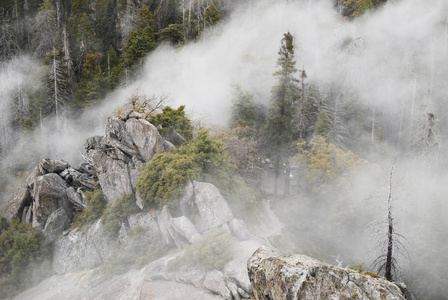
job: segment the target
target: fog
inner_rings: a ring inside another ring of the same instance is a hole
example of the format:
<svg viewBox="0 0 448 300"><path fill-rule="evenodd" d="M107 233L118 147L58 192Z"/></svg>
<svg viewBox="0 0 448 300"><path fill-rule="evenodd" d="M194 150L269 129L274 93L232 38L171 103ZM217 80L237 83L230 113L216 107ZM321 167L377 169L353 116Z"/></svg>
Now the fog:
<svg viewBox="0 0 448 300"><path fill-rule="evenodd" d="M444 0L422 1L418 0L390 1L382 8L352 21L343 20L329 1L259 1L246 8L237 9L230 18L206 33L198 41L179 48L163 45L149 55L138 79L105 98L98 107L91 109L75 120L68 120L62 134L51 130L51 119L25 139L21 139L3 160L9 164L17 163L28 149L38 150L40 158L48 156L64 159L73 165L82 160L84 140L91 135L103 134L107 118L137 90L143 94L154 96L166 95L170 106L186 105L186 109L192 117L204 124L225 126L229 118L232 101L232 85L236 84L255 95L255 101L269 105L280 41L287 30L295 37L297 68L306 70L309 84L314 82L328 99L332 97L358 105L378 116L378 123L383 129L388 143L375 155L363 152L370 143L370 128L365 128L362 135L351 143L361 157L373 159L372 165L365 173L356 175L356 181L344 197L346 208L328 205L328 199L291 198L286 207L278 206L278 212L288 211L289 215L278 217L288 223L288 218L298 220L297 230L306 230L305 236L316 250L329 250L328 256L344 260L347 264L356 261L369 263L376 254L371 253L369 225L385 219L387 212L387 195L389 170L395 157L399 156L393 178L393 206L398 230L406 237L409 253L404 269L411 275L403 277L412 281L420 271L426 282L443 278L443 274L425 266L433 260L446 265L448 258L443 251L434 251L435 258L428 254L431 249L443 249L447 237L446 170L446 150L445 141L448 112L446 83L448 78L448 3ZM412 143L419 138L418 128L428 113L435 113L438 127L437 156L418 157L408 151ZM16 77L1 73L2 84L7 87L16 84ZM1 98L2 124L8 121L6 96ZM43 137L47 148L32 148L29 144L33 139L40 145ZM291 246L288 250L312 252L304 246ZM7 128L2 127L2 136L9 136L6 132ZM368 143L361 146L353 143ZM28 61L30 65L39 63Z"/></svg>

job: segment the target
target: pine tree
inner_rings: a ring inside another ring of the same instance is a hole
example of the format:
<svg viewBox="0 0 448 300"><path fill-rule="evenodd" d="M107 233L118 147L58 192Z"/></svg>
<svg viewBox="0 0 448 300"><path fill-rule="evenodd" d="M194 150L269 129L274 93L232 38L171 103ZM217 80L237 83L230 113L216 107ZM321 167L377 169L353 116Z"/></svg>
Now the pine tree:
<svg viewBox="0 0 448 300"><path fill-rule="evenodd" d="M137 62L141 64L144 57L148 52L154 49L156 45L155 36L155 21L154 17L152 13L148 7L144 5L140 10L138 14L136 25L136 30L131 31L127 44L124 51L124 62L126 66L132 66Z"/></svg>
<svg viewBox="0 0 448 300"><path fill-rule="evenodd" d="M48 93L50 97L47 103L47 113L55 116L56 126L57 130L62 130L65 123L66 113L66 108L70 98L66 69L63 64L64 52L57 48L53 48L52 52L47 55L45 59L48 67L48 79L47 83Z"/></svg>
<svg viewBox="0 0 448 300"><path fill-rule="evenodd" d="M0 12L0 60L5 60L11 57L15 52L17 46L12 25L6 16L4 12Z"/></svg>
<svg viewBox="0 0 448 300"><path fill-rule="evenodd" d="M295 142L298 137L297 118L297 112L296 103L299 98L299 80L293 76L297 71L295 66L296 62L294 58L294 38L288 31L284 36L281 42L277 64L278 70L273 74L277 79L277 85L273 87L270 113L267 123L267 142L274 165L275 176L274 187L274 195L277 196L278 182L279 176L285 166L287 177L285 183L285 194L289 193L289 159L293 154L295 147Z"/></svg>
<svg viewBox="0 0 448 300"><path fill-rule="evenodd" d="M112 0L101 0L96 2L95 7L95 33L99 38L100 43L102 52L106 52L110 46L118 47L118 32L117 28L118 18L117 11L116 2Z"/></svg>
<svg viewBox="0 0 448 300"><path fill-rule="evenodd" d="M78 108L86 108L98 102L102 97L104 93L104 79L98 62L98 58L97 54L91 51L86 55L85 63L83 65L81 77L81 84L78 89L76 96L74 105Z"/></svg>
<svg viewBox="0 0 448 300"><path fill-rule="evenodd" d="M53 5L50 0L46 0L39 8L39 10L36 16L36 21L34 41L35 53L39 56L43 56L51 51L56 45L57 32L56 17L56 12Z"/></svg>
<svg viewBox="0 0 448 300"><path fill-rule="evenodd" d="M319 117L316 126L316 134L321 136L325 138L326 140L328 137L328 133L330 132L330 128L328 120L327 115L324 110L322 110L319 115Z"/></svg>

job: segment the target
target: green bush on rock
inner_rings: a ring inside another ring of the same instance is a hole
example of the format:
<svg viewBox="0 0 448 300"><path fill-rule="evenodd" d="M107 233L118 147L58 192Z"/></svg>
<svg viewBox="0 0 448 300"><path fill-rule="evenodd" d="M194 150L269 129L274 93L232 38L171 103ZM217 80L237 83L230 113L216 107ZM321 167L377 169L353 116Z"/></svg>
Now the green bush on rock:
<svg viewBox="0 0 448 300"><path fill-rule="evenodd" d="M88 204L87 208L75 215L72 225L75 229L77 227L81 229L85 229L101 217L106 206L107 202L102 191L98 189L91 192L85 192L85 199Z"/></svg>
<svg viewBox="0 0 448 300"><path fill-rule="evenodd" d="M202 266L207 270L214 270L212 269L222 270L225 264L233 258L232 245L232 238L223 228L212 228L198 240L194 243L186 247L184 255L179 257L171 263L170 268L172 270L182 266L193 266L198 265Z"/></svg>
<svg viewBox="0 0 448 300"><path fill-rule="evenodd" d="M51 274L51 267L49 261L50 253L42 233L37 229L28 224L22 223L17 219L13 219L10 223L3 216L0 220L0 299L10 297L27 288L38 283L47 276Z"/></svg>

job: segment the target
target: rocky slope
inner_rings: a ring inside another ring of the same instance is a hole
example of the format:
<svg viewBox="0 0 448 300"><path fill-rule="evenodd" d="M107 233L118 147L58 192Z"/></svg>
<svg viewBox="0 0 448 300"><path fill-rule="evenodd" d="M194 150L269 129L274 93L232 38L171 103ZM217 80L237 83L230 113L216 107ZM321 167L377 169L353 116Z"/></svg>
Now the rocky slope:
<svg viewBox="0 0 448 300"><path fill-rule="evenodd" d="M121 111L117 116L109 118L105 136L90 137L86 143L87 161L74 168L63 160L43 159L10 200L2 214L8 219L17 218L41 230L52 249L52 267L55 274L37 286L19 295L16 299L227 299L249 299L252 295L259 299L405 299L399 285L395 284L350 270L333 267L304 256L282 257L266 248L259 248L251 258L252 253L263 244L269 243L267 239L257 238L248 231L243 221L235 218L226 201L214 185L204 182L189 182L176 212L172 212L165 206L160 211L148 210L136 192L136 184L140 167L157 153L168 151L174 145L162 138L155 127L146 121L145 116L129 108ZM106 280L95 270L110 257L119 244L127 244L128 234L138 227L160 238L157 242L167 249L164 256L139 269ZM121 223L118 238L108 234L100 219L85 230L72 229L71 221L76 213L86 208L85 192L101 188L108 202L113 202L125 195L133 194L141 211L130 215ZM187 265L172 268L172 263L186 254L188 246L196 243L202 236L219 227L233 237L233 259L226 262L221 270L207 269L201 265ZM271 228L265 232L274 233L279 226L266 214L266 222L255 231L261 232L264 225Z"/></svg>
<svg viewBox="0 0 448 300"><path fill-rule="evenodd" d="M110 294L112 299L128 298L137 299L144 291L147 282L166 280L179 287L188 284L187 290L197 289L197 295L217 294L226 299L248 298L252 291L245 269L246 260L257 247L249 246L250 251L238 250L234 260L227 263L223 271L208 271L201 266L174 272L168 268L169 262L184 254L186 246L192 244L211 229L220 227L242 244L236 248L247 248L242 241L250 239L251 235L241 220L235 219L226 201L214 185L203 182L189 182L179 208L174 218L167 206L158 211L148 211L136 192L136 182L140 173L139 169L157 153L162 153L174 147L170 142L164 140L154 126L145 120L146 116L129 107L121 110L115 117L109 117L105 136L94 136L86 140L87 161L74 168L63 160L43 159L6 205L3 214L7 219L18 218L41 230L52 249L52 267L56 275L45 281L37 287L18 297L18 299L54 298L79 299L103 298L103 293ZM100 284L98 275L93 275L91 270L98 267L111 256L118 244L127 242L128 231L140 227L160 237L158 243L163 244L170 254L148 265L144 269L119 276ZM118 238L108 235L100 219L84 231L72 228L71 223L76 212L86 209L85 192L101 188L108 202L113 202L125 195L134 194L141 212L130 215L121 225ZM62 285L63 295L51 287ZM123 284L130 288L125 292L122 288Z"/></svg>
<svg viewBox="0 0 448 300"><path fill-rule="evenodd" d="M312 258L302 255L282 256L266 247L260 247L248 261L248 271L255 298L260 300L277 299L294 299L313 300L320 299L324 300L333 299L383 299L392 300L411 299L404 283L392 283L374 274L362 274L354 270L329 265Z"/></svg>
<svg viewBox="0 0 448 300"><path fill-rule="evenodd" d="M15 299L25 300L30 299L137 299L167 299L172 300L179 299L246 299L250 298L252 290L246 271L246 265L247 259L260 244L253 241L237 242L233 251L235 258L226 264L222 272L216 270L208 271L198 266L180 270L170 270L168 266L170 261L183 254L182 250L170 254L149 264L140 270L132 270L124 274L102 282L101 277L91 270L68 273L64 275L55 275L45 280L37 286L19 295Z"/></svg>

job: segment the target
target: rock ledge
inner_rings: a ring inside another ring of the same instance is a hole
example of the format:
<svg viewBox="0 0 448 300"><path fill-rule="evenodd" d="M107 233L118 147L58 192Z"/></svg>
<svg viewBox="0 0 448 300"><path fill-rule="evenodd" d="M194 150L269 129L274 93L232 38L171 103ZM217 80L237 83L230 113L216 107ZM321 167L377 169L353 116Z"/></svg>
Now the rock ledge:
<svg viewBox="0 0 448 300"><path fill-rule="evenodd" d="M303 255L282 256L263 246L258 249L248 261L248 270L249 276L253 289L255 299L312 299L316 300L339 299L384 299L391 300L406 299L399 286L384 279L362 274L354 270L328 265L317 260Z"/></svg>

